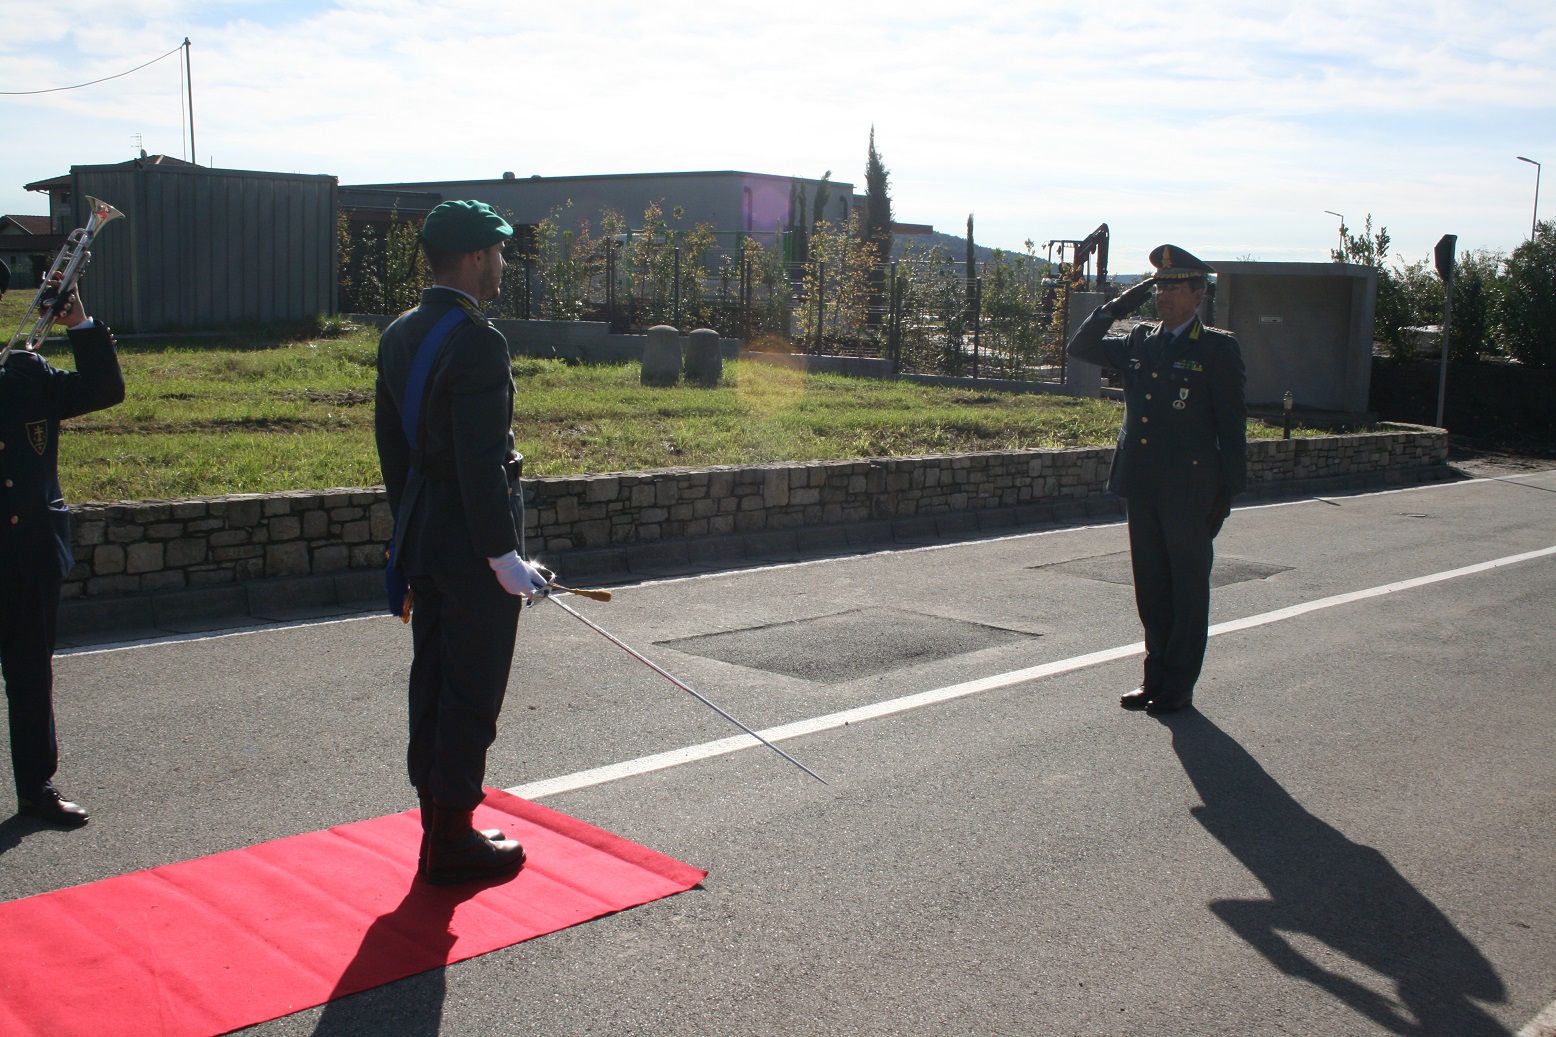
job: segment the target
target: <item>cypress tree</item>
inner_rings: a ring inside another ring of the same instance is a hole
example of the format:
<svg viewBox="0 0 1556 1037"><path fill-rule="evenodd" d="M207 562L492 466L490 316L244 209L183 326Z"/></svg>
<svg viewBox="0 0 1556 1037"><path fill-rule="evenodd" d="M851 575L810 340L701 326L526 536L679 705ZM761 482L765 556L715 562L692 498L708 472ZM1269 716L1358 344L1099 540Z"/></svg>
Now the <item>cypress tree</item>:
<svg viewBox="0 0 1556 1037"><path fill-rule="evenodd" d="M876 148L873 126L870 131L869 147L866 174L866 210L864 224L864 235L867 242L876 244L879 258L883 262L888 262L891 258L893 220L888 185L888 173Z"/></svg>

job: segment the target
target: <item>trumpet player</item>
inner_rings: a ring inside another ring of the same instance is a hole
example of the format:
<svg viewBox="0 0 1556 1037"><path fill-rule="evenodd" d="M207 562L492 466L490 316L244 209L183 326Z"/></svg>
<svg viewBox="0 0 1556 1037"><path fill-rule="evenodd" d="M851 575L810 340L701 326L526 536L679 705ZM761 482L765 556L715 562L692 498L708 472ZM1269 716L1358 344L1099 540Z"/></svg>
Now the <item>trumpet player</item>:
<svg viewBox="0 0 1556 1037"><path fill-rule="evenodd" d="M125 383L110 330L87 315L78 292L56 272L38 293L43 306L53 309L53 320L67 327L76 370L55 369L37 351L11 349L0 368L0 588L0 661L8 703L10 741L19 813L56 825L77 827L88 822L88 811L63 797L52 782L59 763L52 695L52 663L62 580L74 565L69 511L62 497L56 466L60 420L113 406L125 397ZM9 284L9 270L0 262L0 297Z"/></svg>

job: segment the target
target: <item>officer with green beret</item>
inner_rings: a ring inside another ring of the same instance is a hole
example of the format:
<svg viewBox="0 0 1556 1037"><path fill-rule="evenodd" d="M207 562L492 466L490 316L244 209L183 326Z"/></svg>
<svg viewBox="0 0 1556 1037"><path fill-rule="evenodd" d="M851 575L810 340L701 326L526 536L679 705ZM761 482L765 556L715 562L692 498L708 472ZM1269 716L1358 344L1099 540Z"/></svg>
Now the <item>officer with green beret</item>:
<svg viewBox="0 0 1556 1037"><path fill-rule="evenodd" d="M512 874L524 864L524 849L497 830L474 830L471 813L484 797L485 760L506 691L522 604L545 592L550 574L520 557L521 531L510 503L511 484L519 478L512 433L514 386L506 341L478 307L499 295L511 225L483 202L462 200L441 203L425 217L420 240L434 280L417 307L401 315L384 331L379 345L375 432L381 467L395 520L394 565L409 580L413 654L409 683L408 773L421 801L423 832L419 874L439 885Z"/></svg>
<svg viewBox="0 0 1556 1037"><path fill-rule="evenodd" d="M1122 707L1162 715L1190 706L1207 644L1213 541L1230 511L1231 500L1246 486L1246 442L1245 371L1238 343L1231 334L1204 325L1197 315L1212 267L1175 245L1161 245L1149 255L1156 274L1090 314L1068 345L1068 355L1120 372L1126 409L1110 473L1109 490L1125 499L1137 609L1144 628L1146 651L1142 686L1120 697ZM1135 312L1154 291L1160 323L1137 325L1126 338L1104 337L1114 321Z"/></svg>

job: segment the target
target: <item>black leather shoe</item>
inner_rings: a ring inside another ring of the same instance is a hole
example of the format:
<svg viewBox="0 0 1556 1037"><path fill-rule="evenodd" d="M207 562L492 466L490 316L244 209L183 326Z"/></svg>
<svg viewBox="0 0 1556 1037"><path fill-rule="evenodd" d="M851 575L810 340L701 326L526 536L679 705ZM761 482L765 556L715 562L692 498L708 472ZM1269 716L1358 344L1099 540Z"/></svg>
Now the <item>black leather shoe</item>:
<svg viewBox="0 0 1556 1037"><path fill-rule="evenodd" d="M525 863L525 853L519 842L509 839L494 840L471 826L472 811L445 808L432 802L430 816L431 823L426 826L423 856L419 866L419 873L426 882L435 885L451 885L474 880L505 877L519 871Z"/></svg>
<svg viewBox="0 0 1556 1037"><path fill-rule="evenodd" d="M1142 686L1120 697L1120 706L1127 710L1142 710L1147 709L1152 697L1151 693Z"/></svg>
<svg viewBox="0 0 1556 1037"><path fill-rule="evenodd" d="M1178 695L1165 695L1150 700L1145 707L1147 713L1154 716L1178 712L1192 705L1192 693Z"/></svg>
<svg viewBox="0 0 1556 1037"><path fill-rule="evenodd" d="M89 813L76 803L66 801L52 785L48 785L34 796L18 796L18 812L22 815L34 817L53 824L71 827L78 827L87 823L89 819Z"/></svg>
<svg viewBox="0 0 1556 1037"><path fill-rule="evenodd" d="M431 795L427 789L417 786L419 800L423 833L420 843L418 866L419 871L426 871L433 820L433 809L435 805ZM499 828L476 830L491 843L500 843L507 839L505 832Z"/></svg>

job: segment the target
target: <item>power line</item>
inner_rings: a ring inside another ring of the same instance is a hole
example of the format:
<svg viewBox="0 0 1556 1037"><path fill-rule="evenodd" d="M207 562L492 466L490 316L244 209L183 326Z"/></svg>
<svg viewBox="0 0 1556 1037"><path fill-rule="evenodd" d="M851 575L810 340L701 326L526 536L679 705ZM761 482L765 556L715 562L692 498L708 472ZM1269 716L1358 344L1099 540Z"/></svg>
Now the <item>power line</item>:
<svg viewBox="0 0 1556 1037"><path fill-rule="evenodd" d="M16 96L21 95L32 95L79 89L95 85L125 76L144 68L178 52L184 46L181 44L168 52L160 56L124 72L85 83L70 86L23 91L0 91L0 95Z"/></svg>

